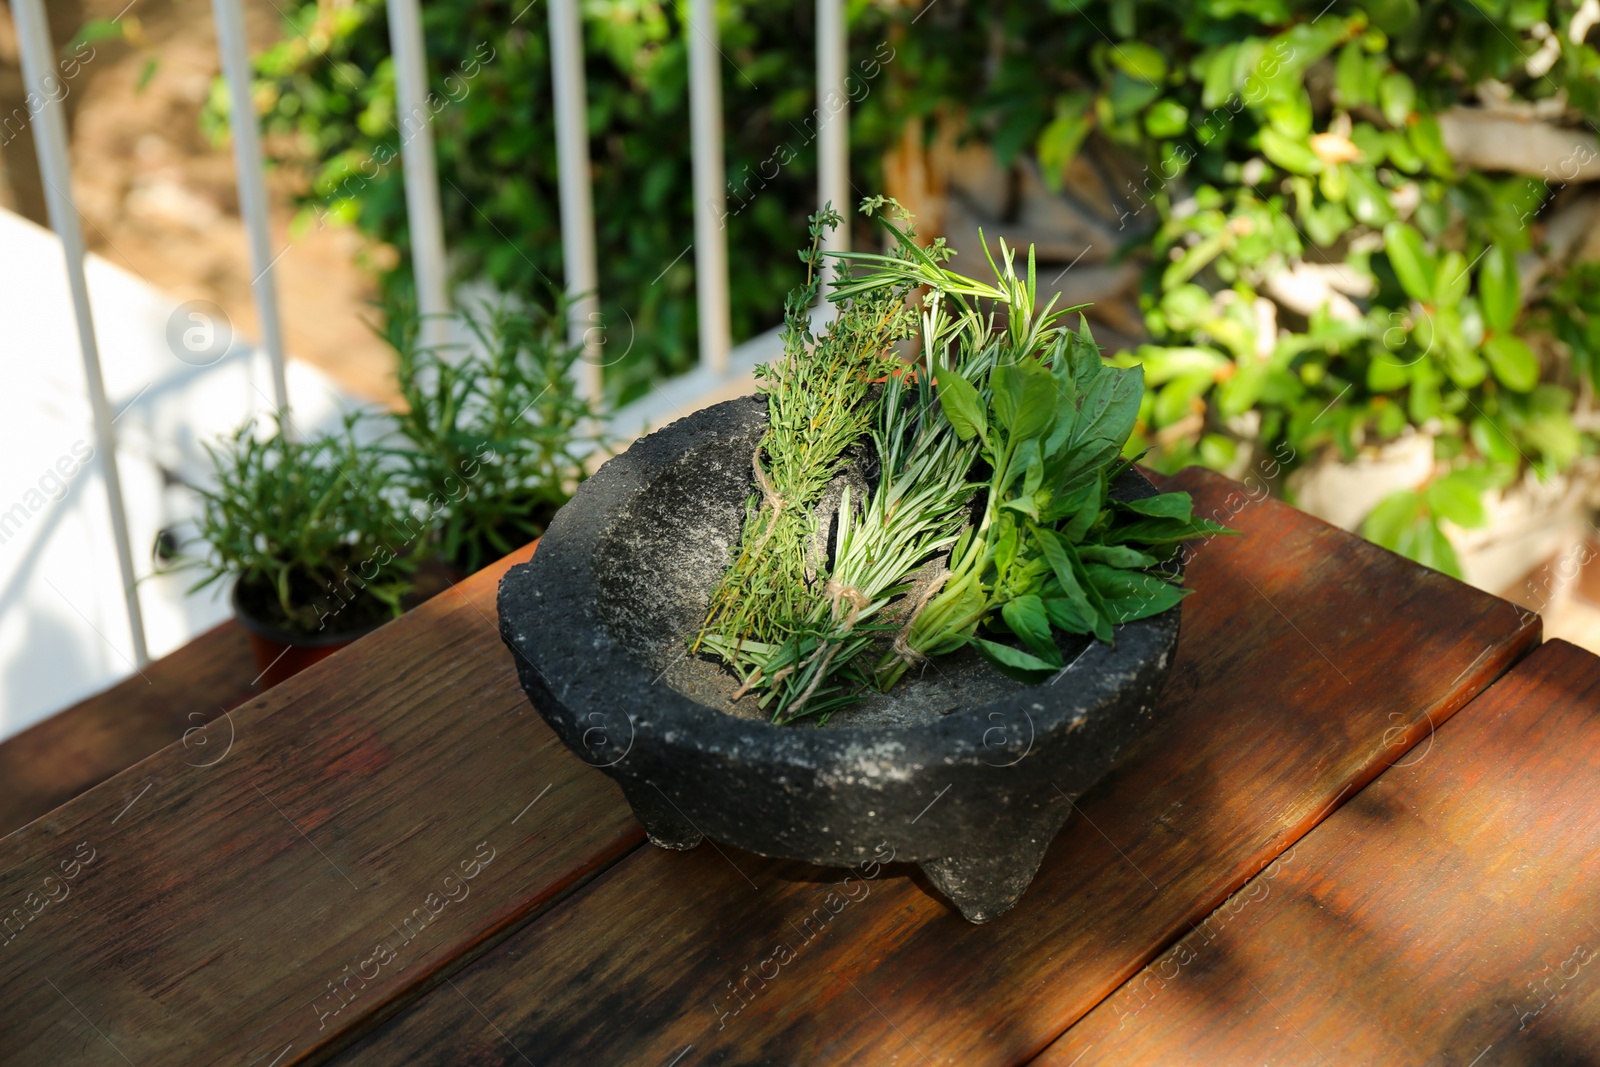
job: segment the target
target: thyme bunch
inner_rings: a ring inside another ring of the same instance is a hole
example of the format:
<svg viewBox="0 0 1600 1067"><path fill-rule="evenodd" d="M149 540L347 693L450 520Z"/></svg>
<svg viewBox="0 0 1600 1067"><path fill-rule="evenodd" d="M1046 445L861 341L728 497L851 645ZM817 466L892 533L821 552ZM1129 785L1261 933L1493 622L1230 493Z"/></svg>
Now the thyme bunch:
<svg viewBox="0 0 1600 1067"><path fill-rule="evenodd" d="M822 236L843 220L829 205L810 220L811 247L799 254L807 269L806 281L786 298L783 358L756 370L768 403L768 426L751 460L757 493L748 506L736 557L712 595L709 610L692 649L705 647L728 658L747 641L768 642L786 637L796 620L805 618L815 599L815 561L809 558L815 531L813 507L844 464L846 450L859 441L871 426L877 408L869 401L874 383L898 366L892 346L913 332L915 319L903 305L908 285L879 288L839 299L839 314L819 339L811 334L809 310L819 294Z"/></svg>

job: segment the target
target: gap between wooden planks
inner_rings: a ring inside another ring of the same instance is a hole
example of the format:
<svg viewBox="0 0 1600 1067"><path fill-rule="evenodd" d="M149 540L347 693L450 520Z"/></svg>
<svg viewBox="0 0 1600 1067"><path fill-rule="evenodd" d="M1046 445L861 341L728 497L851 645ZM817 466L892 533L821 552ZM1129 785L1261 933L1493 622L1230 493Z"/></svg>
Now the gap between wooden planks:
<svg viewBox="0 0 1600 1067"><path fill-rule="evenodd" d="M1035 1063L1045 1065L1405 1063L1484 1067L1592 1063L1600 1041L1600 708L1600 658L1557 640L1535 651L1439 731L1434 742L1394 765L1054 1043Z"/></svg>
<svg viewBox="0 0 1600 1067"><path fill-rule="evenodd" d="M1397 758L1402 757L1539 640L1538 618L1277 503L1250 503L1236 482L1189 470L1168 486L1194 492L1201 514L1216 515L1247 534L1206 543L1192 561L1179 655L1162 700L1174 705L1162 729L1144 738L1109 779L1084 798L1018 909L983 927L968 926L902 870L834 872L709 845L684 854L641 848L350 1048L340 1064L588 1063L772 1063L1017 1064L1030 1059Z"/></svg>

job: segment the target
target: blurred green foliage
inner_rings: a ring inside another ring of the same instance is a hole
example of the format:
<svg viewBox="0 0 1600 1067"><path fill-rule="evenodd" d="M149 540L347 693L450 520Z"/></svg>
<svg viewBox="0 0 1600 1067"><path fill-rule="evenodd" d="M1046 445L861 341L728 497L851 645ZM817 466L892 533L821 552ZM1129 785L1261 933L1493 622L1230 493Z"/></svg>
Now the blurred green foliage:
<svg viewBox="0 0 1600 1067"><path fill-rule="evenodd" d="M1530 228L1571 171L1558 167L1546 180L1468 171L1447 153L1437 116L1493 80L1511 101L1553 103L1566 124L1592 123L1600 109L1600 53L1570 33L1578 8L1568 0L1063 0L1002 4L851 0L852 175L858 189L878 189L881 154L910 118L933 115L989 142L1003 163L1030 152L1056 181L1092 136L1138 158L1144 177L1124 191L1123 252L1147 264L1141 304L1151 341L1117 359L1143 362L1150 387L1132 443L1164 469L1197 462L1236 473L1342 455L1419 430L1432 438L1437 472L1421 490L1389 498L1366 521L1367 535L1448 572L1460 568L1441 521L1467 528L1484 522L1483 496L1531 467L1546 477L1596 449L1572 413L1600 378L1600 275L1592 267L1530 281L1518 259L1535 246ZM607 344L631 344L627 358L606 370L611 396L625 399L694 362L693 260L688 135L686 7L636 0L585 0L583 10L594 183ZM545 9L485 0L439 0L424 8L447 230L456 275L522 293L561 268ZM815 197L814 10L729 0L719 3L735 338L777 323ZM308 168L307 221L342 220L402 249L401 266L384 272L390 298L405 300L405 227L387 27L378 0L296 8L287 40L258 59L260 100L283 157ZM1301 265L1338 271L1344 296L1303 314L1278 305L1261 313L1272 280Z"/></svg>
<svg viewBox="0 0 1600 1067"><path fill-rule="evenodd" d="M1103 137L1139 159L1144 176L1123 190L1125 251L1147 262L1141 305L1152 341L1117 359L1144 363L1149 388L1130 452L1151 448L1150 461L1165 470L1196 462L1232 472L1281 469L1420 431L1432 437L1435 472L1421 489L1392 495L1372 511L1362 531L1374 540L1451 574L1461 570L1443 522L1468 529L1485 523L1484 493L1512 482L1530 465L1542 477L1568 469L1596 443L1574 423L1574 407L1600 383L1600 270L1579 266L1563 276L1523 279L1518 257L1530 251L1541 211L1594 152L1580 148L1541 179L1471 171L1447 152L1437 115L1454 105L1474 106L1477 87L1492 80L1510 102L1544 102L1560 121L1591 135L1600 104L1600 53L1570 33L1578 5L1537 0L1383 0L1359 4L1322 0L1053 0L1041 7L975 8L960 16L966 41L1003 41L999 53L953 48L919 32L900 44L901 63L916 70L925 47L954 62L926 92L932 99L971 101L970 122L985 129L1001 156L1032 149L1049 180L1058 180L1089 137ZM1267 298L1274 283L1309 265L1349 293L1296 312ZM936 7L918 27L944 28Z"/></svg>
<svg viewBox="0 0 1600 1067"><path fill-rule="evenodd" d="M693 234L685 5L636 0L585 0L582 9L599 276L608 393L628 400L662 377L689 369L696 361ZM520 0L443 0L422 6L434 131L451 272L457 280L485 280L504 293L539 293L562 278L555 135L546 5ZM345 223L400 250L398 261L376 260L388 307L403 312L412 306L400 146L416 123L398 113L385 7L382 0L291 7L284 40L256 58L258 100L273 157L306 177L300 227ZM732 262L732 330L736 341L778 324L797 269L790 250L804 244L807 214L815 209L814 15L810 9L740 2L719 5L722 90L726 118L727 230ZM884 71L871 42L851 58L852 98L865 99ZM226 133L227 95L218 81L203 121L214 136ZM854 174L867 172L876 153L860 144Z"/></svg>

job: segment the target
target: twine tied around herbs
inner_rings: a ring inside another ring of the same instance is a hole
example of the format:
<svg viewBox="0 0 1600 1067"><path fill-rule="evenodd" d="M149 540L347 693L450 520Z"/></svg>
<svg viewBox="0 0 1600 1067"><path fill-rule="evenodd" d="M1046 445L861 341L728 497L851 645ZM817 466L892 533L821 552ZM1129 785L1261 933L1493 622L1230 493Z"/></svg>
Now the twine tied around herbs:
<svg viewBox="0 0 1600 1067"><path fill-rule="evenodd" d="M844 643L844 638L850 634L860 614L871 601L853 585L840 583L837 579L830 579L824 588L824 593L830 598L832 614L840 625L839 631L827 639L801 667L808 667L821 655L821 661L807 686L789 706L789 718L795 717L810 699L826 676L831 660ZM841 605L846 603L850 606L841 614Z"/></svg>
<svg viewBox="0 0 1600 1067"><path fill-rule="evenodd" d="M841 621L841 637L851 632L860 613L869 603L868 598L852 585L842 584L836 579L830 578L824 588L824 593L830 598L832 614ZM850 605L849 610L840 619L840 604L847 600Z"/></svg>
<svg viewBox="0 0 1600 1067"><path fill-rule="evenodd" d="M761 536L747 554L747 559L754 559L759 555L776 530L779 515L787 505L787 501L777 492L770 478L760 463L761 446L758 445L752 454L751 462L755 481L762 494L762 508L771 512L766 527Z"/></svg>
<svg viewBox="0 0 1600 1067"><path fill-rule="evenodd" d="M891 650L899 660L911 667L927 660L926 656L910 646L908 639L922 611L942 587L950 576L949 570L941 566L940 571L926 584L911 610L904 625L896 635Z"/></svg>

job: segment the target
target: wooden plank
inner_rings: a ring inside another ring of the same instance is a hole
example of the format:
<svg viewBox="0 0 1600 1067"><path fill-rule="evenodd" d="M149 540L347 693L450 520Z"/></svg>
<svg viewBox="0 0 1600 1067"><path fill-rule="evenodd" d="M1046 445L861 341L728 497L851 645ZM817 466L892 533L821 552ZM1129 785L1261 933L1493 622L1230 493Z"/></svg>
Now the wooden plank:
<svg viewBox="0 0 1600 1067"><path fill-rule="evenodd" d="M1059 1040L1037 1062L1044 1065L1297 1063L1479 1065L1592 1063L1600 1033L1600 791L1600 658L1558 640L1537 651L1439 730L1432 744L1392 767Z"/></svg>
<svg viewBox="0 0 1600 1067"><path fill-rule="evenodd" d="M211 737L204 724L264 691L257 681L262 672L254 660L246 632L229 619L120 683L69 708L0 743L0 838L176 741L189 740L198 750ZM414 606L448 589L457 574L431 561L421 567L409 606Z"/></svg>
<svg viewBox="0 0 1600 1067"><path fill-rule="evenodd" d="M1165 693L1167 725L1138 744L1118 772L1084 798L1019 907L990 925L971 926L954 915L901 868L833 872L706 846L685 855L641 848L575 897L526 927L339 1057L343 1064L568 1063L731 1063L1014 1064L1027 1060L1499 674L1539 638L1537 618L1272 501L1250 505L1235 482L1188 471L1175 482L1247 536L1215 539L1195 552L1178 659Z"/></svg>
<svg viewBox="0 0 1600 1067"><path fill-rule="evenodd" d="M283 1066L317 1058L434 978L441 967L470 954L636 846L642 837L613 785L563 748L525 699L494 621L496 586L508 559L211 724L205 743L174 744L0 842L0 1058L7 1064L210 1062Z"/></svg>
<svg viewBox="0 0 1600 1067"><path fill-rule="evenodd" d="M6 835L171 743L260 692L251 682L257 674L245 631L229 619L173 653L147 665L142 672L43 721L0 743L0 836ZM196 742L205 736L204 731L189 736Z"/></svg>

